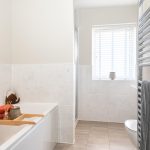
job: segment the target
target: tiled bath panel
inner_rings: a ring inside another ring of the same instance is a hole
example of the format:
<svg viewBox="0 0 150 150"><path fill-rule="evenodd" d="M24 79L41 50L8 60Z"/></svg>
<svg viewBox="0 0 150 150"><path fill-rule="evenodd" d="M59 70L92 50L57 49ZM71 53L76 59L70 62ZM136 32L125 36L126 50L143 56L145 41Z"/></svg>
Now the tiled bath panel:
<svg viewBox="0 0 150 150"><path fill-rule="evenodd" d="M74 95L73 78L74 80L73 74L73 70L74 66L71 64L14 64L12 67L12 83L13 87L18 93L21 99L21 102L57 102L59 105L59 142L64 143L73 143L74 139Z"/></svg>
<svg viewBox="0 0 150 150"><path fill-rule="evenodd" d="M136 149L129 139L127 133L123 124L119 123L110 123L98 122L80 121L77 126L76 129L76 141L74 145L62 144L58 144L55 149L56 150L136 150Z"/></svg>
<svg viewBox="0 0 150 150"><path fill-rule="evenodd" d="M0 104L4 103L4 102L6 95L7 91L10 89L11 81L11 64L1 64L0 67Z"/></svg>

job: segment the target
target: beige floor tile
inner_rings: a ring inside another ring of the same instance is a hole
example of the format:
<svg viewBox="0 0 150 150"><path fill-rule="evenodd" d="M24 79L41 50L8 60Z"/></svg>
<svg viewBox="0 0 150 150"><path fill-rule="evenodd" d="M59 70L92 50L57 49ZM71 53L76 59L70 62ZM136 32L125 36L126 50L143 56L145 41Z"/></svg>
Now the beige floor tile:
<svg viewBox="0 0 150 150"><path fill-rule="evenodd" d="M77 132L76 133L75 137L78 138L78 137L81 138L88 139L89 135L89 133L85 133Z"/></svg>
<svg viewBox="0 0 150 150"><path fill-rule="evenodd" d="M129 138L126 132L120 131L115 131L109 130L108 134L109 132L109 139L111 140L115 139L119 139L122 140L120 139L124 140L128 139L129 141Z"/></svg>
<svg viewBox="0 0 150 150"><path fill-rule="evenodd" d="M108 132L108 128L100 127L91 127L90 131L91 131L102 132L100 131Z"/></svg>
<svg viewBox="0 0 150 150"><path fill-rule="evenodd" d="M122 138L118 139L120 138L116 138L112 139L112 138L109 140L110 150L120 150L118 149L123 150L133 150L134 148L133 144L131 142L128 138Z"/></svg>
<svg viewBox="0 0 150 150"><path fill-rule="evenodd" d="M88 144L87 146L87 150L109 150L109 146L106 144L100 145L96 145Z"/></svg>
<svg viewBox="0 0 150 150"><path fill-rule="evenodd" d="M129 139L129 138L125 129L124 125L119 123L106 123L98 122L84 121L80 121L77 126L76 131L76 141L74 145L60 144L57 145L55 149L56 150L136 150L135 148Z"/></svg>
<svg viewBox="0 0 150 150"><path fill-rule="evenodd" d="M89 137L98 138L103 138L107 137L108 139L108 129L100 127L92 127L89 133Z"/></svg>
<svg viewBox="0 0 150 150"><path fill-rule="evenodd" d="M108 128L108 123L104 122L100 122L94 121L90 123L92 127L97 127Z"/></svg>
<svg viewBox="0 0 150 150"><path fill-rule="evenodd" d="M82 121L82 120L78 122L78 125L88 125L93 124L93 121Z"/></svg>
<svg viewBox="0 0 150 150"><path fill-rule="evenodd" d="M82 127L84 126L85 127L100 127L107 128L108 127L108 123L95 121L79 121L78 125L76 126L79 127L83 126Z"/></svg>
<svg viewBox="0 0 150 150"><path fill-rule="evenodd" d="M93 125L93 127L97 127L108 128L108 123L104 122L94 122Z"/></svg>
<svg viewBox="0 0 150 150"><path fill-rule="evenodd" d="M66 150L73 145L65 144L57 144L55 148L55 150Z"/></svg>
<svg viewBox="0 0 150 150"><path fill-rule="evenodd" d="M108 134L104 132L91 132L89 135L89 139L92 138L96 139L95 138L101 139L99 138L103 139L105 138L106 139L107 138L108 140Z"/></svg>
<svg viewBox="0 0 150 150"><path fill-rule="evenodd" d="M78 123L78 124L76 128L76 132L79 133L88 133L90 130L92 126L91 124L87 123L88 124L82 123Z"/></svg>
<svg viewBox="0 0 150 150"><path fill-rule="evenodd" d="M75 145L73 145L73 146L66 150L86 150L86 146L81 145L83 146Z"/></svg>
<svg viewBox="0 0 150 150"><path fill-rule="evenodd" d="M88 143L88 138L78 137L77 137L75 141L75 145L78 146L86 146Z"/></svg>
<svg viewBox="0 0 150 150"><path fill-rule="evenodd" d="M90 131L90 129L87 129L83 127L81 128L77 128L75 132L76 135L85 134L83 135L88 135Z"/></svg>
<svg viewBox="0 0 150 150"><path fill-rule="evenodd" d="M108 128L102 127L103 126L96 127L94 126L90 128L90 130L101 131L101 130L108 131Z"/></svg>
<svg viewBox="0 0 150 150"><path fill-rule="evenodd" d="M122 136L118 135L120 136L115 137L117 136L111 137L109 135L109 143L111 144L113 144L118 145L116 144L120 145L124 145L133 146L133 145L128 137L121 135Z"/></svg>
<svg viewBox="0 0 150 150"><path fill-rule="evenodd" d="M102 136L102 135L98 137L91 135L89 135L88 144L97 145L109 145L109 140L108 136Z"/></svg>
<svg viewBox="0 0 150 150"><path fill-rule="evenodd" d="M125 129L123 128L121 129L120 127L119 129L115 128L108 128L108 131L111 132L118 133L122 133L127 135L127 133Z"/></svg>
<svg viewBox="0 0 150 150"><path fill-rule="evenodd" d="M85 128L90 129L92 127L92 123L88 121L79 121L77 125L77 129L80 128L84 127Z"/></svg>
<svg viewBox="0 0 150 150"><path fill-rule="evenodd" d="M86 150L86 147L84 146L71 145L67 144L57 144L57 147L56 145L55 150Z"/></svg>
<svg viewBox="0 0 150 150"><path fill-rule="evenodd" d="M85 131L89 131L91 128L91 126L77 126L76 130Z"/></svg>
<svg viewBox="0 0 150 150"><path fill-rule="evenodd" d="M108 128L113 129L119 129L117 130L121 129L125 130L125 127L123 123L108 123Z"/></svg>
<svg viewBox="0 0 150 150"><path fill-rule="evenodd" d="M89 139L92 138L97 139L95 138L102 139L107 139L105 138L109 139L108 138L107 134L95 133L91 134L89 134Z"/></svg>
<svg viewBox="0 0 150 150"><path fill-rule="evenodd" d="M117 143L113 144L110 144L110 148L109 146L110 149L108 150L133 150L135 148L133 146L122 143Z"/></svg>

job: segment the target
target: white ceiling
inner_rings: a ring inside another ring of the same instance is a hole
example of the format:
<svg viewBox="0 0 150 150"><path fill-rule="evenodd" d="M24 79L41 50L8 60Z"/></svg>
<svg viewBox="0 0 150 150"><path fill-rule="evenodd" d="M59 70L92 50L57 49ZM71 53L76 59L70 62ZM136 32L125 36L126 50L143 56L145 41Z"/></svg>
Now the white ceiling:
<svg viewBox="0 0 150 150"><path fill-rule="evenodd" d="M134 5L138 3L138 0L75 0L77 5L77 7L82 8L97 7L114 6L127 5Z"/></svg>

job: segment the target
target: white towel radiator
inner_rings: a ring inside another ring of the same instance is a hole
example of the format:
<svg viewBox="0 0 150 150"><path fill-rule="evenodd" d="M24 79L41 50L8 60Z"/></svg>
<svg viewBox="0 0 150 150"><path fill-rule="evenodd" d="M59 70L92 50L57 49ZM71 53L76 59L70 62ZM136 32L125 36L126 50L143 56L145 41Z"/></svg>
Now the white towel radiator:
<svg viewBox="0 0 150 150"><path fill-rule="evenodd" d="M138 135L138 146L139 150L142 150L140 145L141 137L141 91L142 93L141 88L143 77L143 69L146 67L150 67L150 7L139 17L138 30L138 51L137 55L138 63ZM140 10L145 0L140 0L139 2L139 6ZM150 1L150 0L146 0L149 1Z"/></svg>

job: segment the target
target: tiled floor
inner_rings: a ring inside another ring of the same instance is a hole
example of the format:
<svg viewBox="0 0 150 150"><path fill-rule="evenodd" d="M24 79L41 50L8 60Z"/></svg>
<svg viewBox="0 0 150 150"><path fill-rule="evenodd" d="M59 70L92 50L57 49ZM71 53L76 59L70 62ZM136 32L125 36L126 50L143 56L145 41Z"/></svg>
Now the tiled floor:
<svg viewBox="0 0 150 150"><path fill-rule="evenodd" d="M74 145L60 144L57 145L55 149L56 150L136 150L130 141L126 132L123 124L111 123L90 122L81 121L80 121L77 126L76 131L76 141Z"/></svg>

